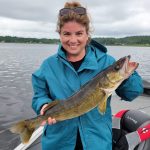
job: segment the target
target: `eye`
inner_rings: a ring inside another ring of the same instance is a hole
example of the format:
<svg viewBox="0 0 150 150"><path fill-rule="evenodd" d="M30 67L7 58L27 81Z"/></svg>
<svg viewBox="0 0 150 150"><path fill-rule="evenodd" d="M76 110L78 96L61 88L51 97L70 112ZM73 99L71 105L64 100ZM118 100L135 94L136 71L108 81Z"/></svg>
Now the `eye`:
<svg viewBox="0 0 150 150"><path fill-rule="evenodd" d="M78 36L82 36L83 32L77 32L76 35Z"/></svg>
<svg viewBox="0 0 150 150"><path fill-rule="evenodd" d="M119 70L120 69L120 65L116 65L114 68L115 70Z"/></svg>
<svg viewBox="0 0 150 150"><path fill-rule="evenodd" d="M63 32L63 36L68 36L72 34L68 32Z"/></svg>

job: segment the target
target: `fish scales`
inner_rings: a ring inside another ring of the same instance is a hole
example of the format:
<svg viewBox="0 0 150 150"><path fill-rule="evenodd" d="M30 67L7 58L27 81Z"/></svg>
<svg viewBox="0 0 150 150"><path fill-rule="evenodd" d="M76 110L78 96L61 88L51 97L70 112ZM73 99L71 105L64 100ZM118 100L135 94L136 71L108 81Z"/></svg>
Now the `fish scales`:
<svg viewBox="0 0 150 150"><path fill-rule="evenodd" d="M101 90L101 87L99 87L99 82L98 82L101 75L102 74L99 74L87 84L83 87L82 88L79 92L76 93L67 100L63 100L59 102L59 104L55 106L51 109L50 109L45 113L47 114L53 118L54 118L58 121L66 120L67 119L71 119L71 118L79 116L89 111L98 105L100 101L102 101L105 94L104 90Z"/></svg>

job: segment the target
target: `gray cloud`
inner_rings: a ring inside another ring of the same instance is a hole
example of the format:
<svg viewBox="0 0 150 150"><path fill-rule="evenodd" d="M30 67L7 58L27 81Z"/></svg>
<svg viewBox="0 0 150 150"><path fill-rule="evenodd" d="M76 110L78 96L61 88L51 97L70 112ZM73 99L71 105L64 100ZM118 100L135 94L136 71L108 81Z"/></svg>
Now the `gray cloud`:
<svg viewBox="0 0 150 150"><path fill-rule="evenodd" d="M17 19L23 20L40 21L49 21L49 20L51 17L53 22L54 21L54 17L52 17L56 15L56 7L52 7L51 1L47 0L42 1L40 0L20 0L0 0L0 15L6 17Z"/></svg>
<svg viewBox="0 0 150 150"><path fill-rule="evenodd" d="M128 0L124 1L116 0L78 0L87 8L89 13L91 17L92 26L94 29L93 36L113 36L117 37L121 36L138 35L150 35L150 10L149 8L150 4L150 0ZM55 31L56 29L56 25L57 17L59 9L63 7L66 0L56 0L54 1L46 0L0 0L0 35L6 35L43 38L43 37L50 38L54 38L59 36Z"/></svg>

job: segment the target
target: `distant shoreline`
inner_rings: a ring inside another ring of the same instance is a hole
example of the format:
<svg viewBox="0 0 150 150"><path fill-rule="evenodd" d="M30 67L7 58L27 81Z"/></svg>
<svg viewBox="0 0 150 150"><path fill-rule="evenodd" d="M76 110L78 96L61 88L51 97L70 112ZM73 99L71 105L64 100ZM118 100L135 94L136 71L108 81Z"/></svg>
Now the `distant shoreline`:
<svg viewBox="0 0 150 150"><path fill-rule="evenodd" d="M131 37L117 38L101 38L103 37L92 38L94 39L98 42L104 45L111 46L137 46L150 47L150 36L129 36ZM60 43L59 39L49 39L43 38L39 39L35 38L26 38L20 37L4 36L0 36L0 43L19 43L36 44L56 44Z"/></svg>

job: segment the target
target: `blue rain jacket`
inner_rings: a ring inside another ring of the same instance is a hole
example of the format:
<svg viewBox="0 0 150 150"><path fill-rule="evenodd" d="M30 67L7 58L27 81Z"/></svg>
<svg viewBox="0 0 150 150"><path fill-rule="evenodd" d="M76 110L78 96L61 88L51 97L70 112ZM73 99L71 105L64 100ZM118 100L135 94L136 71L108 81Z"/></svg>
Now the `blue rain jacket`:
<svg viewBox="0 0 150 150"><path fill-rule="evenodd" d="M96 74L115 62L115 59L107 54L106 48L96 42L92 41L86 48L86 54L85 58L80 67L78 71L76 71L71 64L67 61L65 53L62 49L61 44L58 49L58 53L48 58L43 62L41 66L32 76L32 81L34 92L32 107L38 115L43 104L48 103L57 99L58 100L66 99L78 90L87 82L96 75ZM112 118L110 102L110 97L107 102L107 109L105 114L101 115L96 108L85 114L79 117L72 119L59 122L53 125L47 125L45 126L42 138L42 150L74 150L76 142L77 134L77 129L79 129L80 135L84 150L112 150ZM136 72L120 85L116 92L122 99L130 101L135 98L143 92L142 81L140 76Z"/></svg>

